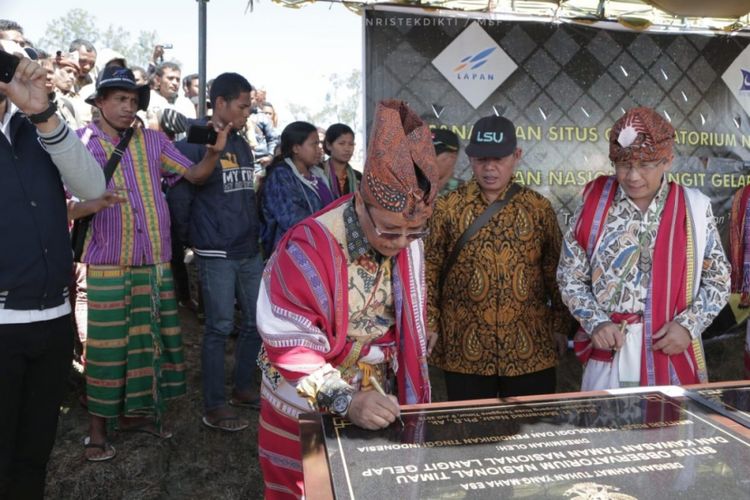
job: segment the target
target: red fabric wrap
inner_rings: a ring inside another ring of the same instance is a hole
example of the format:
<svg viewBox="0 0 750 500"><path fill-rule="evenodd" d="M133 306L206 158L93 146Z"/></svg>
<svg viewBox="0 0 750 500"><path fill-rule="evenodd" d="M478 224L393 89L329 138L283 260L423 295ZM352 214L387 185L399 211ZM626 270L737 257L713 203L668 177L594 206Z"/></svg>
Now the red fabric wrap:
<svg viewBox="0 0 750 500"><path fill-rule="evenodd" d="M574 352L581 363L584 364L590 359L601 361L612 361L614 356L614 351L606 349L598 349L594 348L590 338L583 329L579 329L576 334L574 340ZM642 315L633 313L613 313L609 316L612 322L619 325L624 321L630 324L642 323Z"/></svg>
<svg viewBox="0 0 750 500"><path fill-rule="evenodd" d="M676 373L681 385L700 383L696 370L696 362L692 342L685 352L671 356L665 355L661 350L655 351L651 350L651 334L655 333L687 307L690 300L688 277L688 243L687 232L688 216L684 190L679 185L671 183L658 231L652 259L654 263L665 263L665 265L654 265L652 270L651 289L651 321L646 336L642 353L641 374L641 382L652 380L658 385L667 385L672 383L670 376L670 364ZM648 361L648 356L653 356L653 367Z"/></svg>
<svg viewBox="0 0 750 500"><path fill-rule="evenodd" d="M750 196L750 187L745 187L736 193L733 197L730 215L729 236L729 257L731 265L731 288L733 293L742 293L744 261L744 229L747 203Z"/></svg>

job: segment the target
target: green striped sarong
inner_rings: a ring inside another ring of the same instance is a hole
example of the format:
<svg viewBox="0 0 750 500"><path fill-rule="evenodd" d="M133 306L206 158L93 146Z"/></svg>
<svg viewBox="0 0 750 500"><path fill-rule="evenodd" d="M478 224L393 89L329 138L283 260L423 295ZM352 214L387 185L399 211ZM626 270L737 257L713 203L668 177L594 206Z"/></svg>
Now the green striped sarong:
<svg viewBox="0 0 750 500"><path fill-rule="evenodd" d="M91 414L107 418L121 416L154 416L160 424L166 400L186 393L184 356L172 275L169 264L132 267L89 265L87 274L88 288L88 328L86 376L87 385L88 409Z"/></svg>

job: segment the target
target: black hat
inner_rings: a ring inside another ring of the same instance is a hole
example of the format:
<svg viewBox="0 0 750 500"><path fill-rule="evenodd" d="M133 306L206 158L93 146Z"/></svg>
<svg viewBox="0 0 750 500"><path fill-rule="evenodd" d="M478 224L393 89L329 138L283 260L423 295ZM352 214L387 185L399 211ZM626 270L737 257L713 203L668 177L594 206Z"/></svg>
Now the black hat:
<svg viewBox="0 0 750 500"><path fill-rule="evenodd" d="M135 90L138 94L138 110L147 110L150 98L150 90L148 85L139 86L136 84L134 74L130 69L117 66L109 66L104 68L100 74L96 84L96 91L85 99L86 104L95 105L95 101L100 94L100 90L107 88L111 88L127 90Z"/></svg>
<svg viewBox="0 0 750 500"><path fill-rule="evenodd" d="M472 130L469 144L466 148L466 154L471 157L480 158L502 158L510 155L515 151L517 144L514 124L505 117L491 116L480 118L476 123Z"/></svg>
<svg viewBox="0 0 750 500"><path fill-rule="evenodd" d="M445 152L457 152L459 148L459 140L457 135L452 131L445 129L436 129L431 129L432 141L435 150L435 154L438 155Z"/></svg>

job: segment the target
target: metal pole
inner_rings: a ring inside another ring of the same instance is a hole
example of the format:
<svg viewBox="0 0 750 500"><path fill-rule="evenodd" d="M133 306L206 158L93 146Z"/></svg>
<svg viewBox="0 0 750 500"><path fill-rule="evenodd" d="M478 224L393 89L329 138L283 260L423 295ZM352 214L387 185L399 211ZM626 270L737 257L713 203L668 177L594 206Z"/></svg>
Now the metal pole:
<svg viewBox="0 0 750 500"><path fill-rule="evenodd" d="M197 0L199 7L199 17L198 21L199 37L199 45L198 49L199 57L198 65L199 83L198 117L202 118L206 116L206 91L207 85L206 56L207 28L206 30L207 20L207 4L209 0Z"/></svg>

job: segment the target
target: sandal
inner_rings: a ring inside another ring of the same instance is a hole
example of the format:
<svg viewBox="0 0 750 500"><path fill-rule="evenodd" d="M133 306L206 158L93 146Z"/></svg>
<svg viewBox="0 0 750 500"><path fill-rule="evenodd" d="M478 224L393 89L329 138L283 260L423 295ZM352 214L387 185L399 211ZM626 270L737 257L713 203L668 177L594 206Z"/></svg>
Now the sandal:
<svg viewBox="0 0 750 500"><path fill-rule="evenodd" d="M249 400L243 400L232 398L230 398L228 402L231 406L251 409L256 410L260 410L260 398L253 399Z"/></svg>
<svg viewBox="0 0 750 500"><path fill-rule="evenodd" d="M164 431L160 432L157 428L155 424L151 422L146 422L128 427L120 427L118 431L125 433L144 433L164 440L170 439L173 435L173 433L169 431Z"/></svg>
<svg viewBox="0 0 750 500"><path fill-rule="evenodd" d="M235 432L243 430L250 426L247 420L243 419L238 416L227 416L216 418L213 422L209 421L208 417L202 416L202 421L204 425L210 428L221 430L227 432ZM227 422L242 422L241 426L235 427L231 427L226 425L222 425L222 423Z"/></svg>
<svg viewBox="0 0 750 500"><path fill-rule="evenodd" d="M91 442L90 436L86 436L83 441L85 449L89 449L94 448L100 449L104 454L99 456L93 457L85 456L86 460L90 462L101 462L110 460L114 458L116 454L116 450L110 443L106 441L102 443L95 443Z"/></svg>

